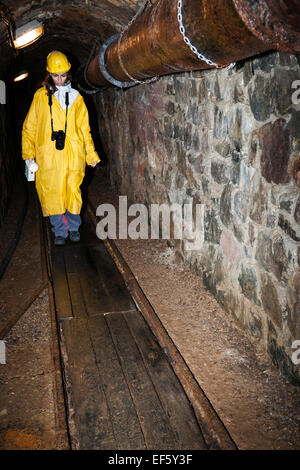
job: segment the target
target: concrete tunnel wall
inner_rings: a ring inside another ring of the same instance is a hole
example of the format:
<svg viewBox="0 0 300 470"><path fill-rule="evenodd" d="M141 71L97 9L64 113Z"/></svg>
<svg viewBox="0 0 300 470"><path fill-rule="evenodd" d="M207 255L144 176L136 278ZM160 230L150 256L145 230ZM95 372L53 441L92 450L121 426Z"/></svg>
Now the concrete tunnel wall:
<svg viewBox="0 0 300 470"><path fill-rule="evenodd" d="M100 132L110 166L110 180L131 202L144 203L149 207L151 203L204 204L204 243L199 251L185 251L183 240L172 240L173 246L192 270L202 277L205 285L215 296L228 313L232 315L258 345L267 350L284 375L295 384L300 382L300 368L291 361L293 341L300 339L300 190L293 177L299 168L300 148L300 106L294 82L300 79L300 58L294 55L272 52L247 61L230 71L210 70L164 77L154 84L137 86L124 92L112 87L96 95L95 100L99 114Z"/></svg>

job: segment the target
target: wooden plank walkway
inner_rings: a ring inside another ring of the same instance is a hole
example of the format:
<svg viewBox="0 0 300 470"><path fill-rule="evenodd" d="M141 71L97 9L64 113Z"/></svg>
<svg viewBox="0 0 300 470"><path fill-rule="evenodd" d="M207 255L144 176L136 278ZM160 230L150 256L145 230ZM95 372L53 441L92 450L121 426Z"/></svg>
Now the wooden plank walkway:
<svg viewBox="0 0 300 470"><path fill-rule="evenodd" d="M141 314L136 308L120 274L104 245L95 235L93 227L86 222L82 229L82 239L80 243L51 248L51 261L57 316L60 326L63 361L68 399L71 441L74 448L81 449L115 450L170 449L206 449L207 447L190 403L165 354Z"/></svg>

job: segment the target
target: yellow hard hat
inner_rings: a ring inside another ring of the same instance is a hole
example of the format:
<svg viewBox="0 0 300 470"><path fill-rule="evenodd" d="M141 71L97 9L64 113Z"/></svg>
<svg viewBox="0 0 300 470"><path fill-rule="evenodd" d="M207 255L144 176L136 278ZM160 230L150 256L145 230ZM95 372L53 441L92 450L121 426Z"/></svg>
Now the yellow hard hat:
<svg viewBox="0 0 300 470"><path fill-rule="evenodd" d="M46 70L50 73L64 73L70 70L71 66L66 55L59 51L55 50L48 54L47 59L47 65Z"/></svg>

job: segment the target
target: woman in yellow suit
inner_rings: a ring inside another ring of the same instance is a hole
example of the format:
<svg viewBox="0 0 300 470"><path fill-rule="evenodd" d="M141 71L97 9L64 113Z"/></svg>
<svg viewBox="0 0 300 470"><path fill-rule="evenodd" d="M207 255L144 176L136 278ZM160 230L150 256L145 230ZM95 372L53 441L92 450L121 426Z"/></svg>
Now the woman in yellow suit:
<svg viewBox="0 0 300 470"><path fill-rule="evenodd" d="M44 86L36 91L31 106L23 124L22 137L22 158L30 161L29 166L32 171L36 171L36 187L44 216L49 216L55 236L55 245L63 245L69 233L71 241L76 242L80 241L79 227L81 223L80 213L82 205L80 186L84 177L86 164L95 167L100 160L95 150L90 131L88 112L82 96L76 90L71 87L69 71L71 66L66 56L61 51L52 51L47 58L47 68L48 74L44 82Z"/></svg>

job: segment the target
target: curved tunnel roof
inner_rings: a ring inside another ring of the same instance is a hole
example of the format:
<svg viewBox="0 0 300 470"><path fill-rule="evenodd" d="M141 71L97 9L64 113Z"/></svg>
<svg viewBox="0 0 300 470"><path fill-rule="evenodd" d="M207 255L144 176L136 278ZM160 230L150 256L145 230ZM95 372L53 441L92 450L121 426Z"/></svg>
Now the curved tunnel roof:
<svg viewBox="0 0 300 470"><path fill-rule="evenodd" d="M24 0L12 0L8 2L0 2L0 8L3 3L15 23L15 27L19 27L35 19L41 21L44 25L44 36L24 50L24 64L31 69L33 73L40 74L45 70L46 56L52 49L60 49L69 55L73 64L86 62L96 41L103 42L115 33L120 31L130 20L143 2L123 0L101 0L97 1L87 0L77 0L70 2L53 0L24 2ZM13 49L9 46L7 26L0 21L0 74L3 75L13 56Z"/></svg>

